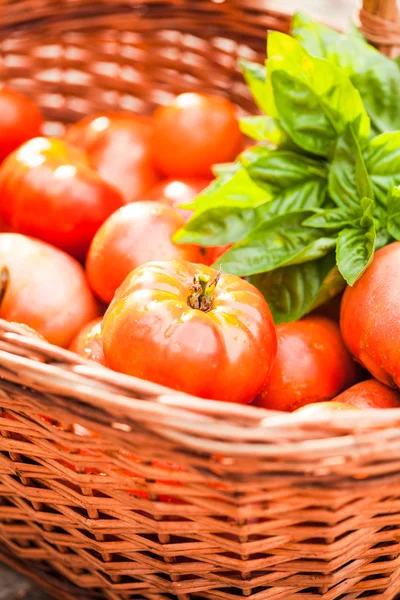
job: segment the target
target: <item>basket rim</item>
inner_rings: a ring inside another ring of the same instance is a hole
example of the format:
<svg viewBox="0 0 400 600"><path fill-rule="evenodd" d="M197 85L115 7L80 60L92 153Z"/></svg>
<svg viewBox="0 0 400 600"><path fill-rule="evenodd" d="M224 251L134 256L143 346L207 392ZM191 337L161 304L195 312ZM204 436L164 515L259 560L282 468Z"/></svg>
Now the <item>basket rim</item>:
<svg viewBox="0 0 400 600"><path fill-rule="evenodd" d="M161 428L163 434L168 435L164 427L170 427L176 439L188 444L190 435L200 435L210 440L210 444L221 446L220 442L211 442L211 438L224 440L231 447L233 441L236 445L235 454L250 453L273 455L284 450L291 453L300 447L314 453L329 450L330 443L338 451L343 451L359 443L361 438L375 435L376 439L400 437L400 408L380 410L374 409L365 409L358 411L339 411L327 414L289 413L267 410L259 407L199 398L124 374L118 373L37 338L27 336L26 332L16 324L0 319L0 364L2 381L24 386L38 393L51 393L82 405L104 410L118 417L118 421L125 419L152 421L156 429ZM44 359L45 363L38 361L37 357Z"/></svg>

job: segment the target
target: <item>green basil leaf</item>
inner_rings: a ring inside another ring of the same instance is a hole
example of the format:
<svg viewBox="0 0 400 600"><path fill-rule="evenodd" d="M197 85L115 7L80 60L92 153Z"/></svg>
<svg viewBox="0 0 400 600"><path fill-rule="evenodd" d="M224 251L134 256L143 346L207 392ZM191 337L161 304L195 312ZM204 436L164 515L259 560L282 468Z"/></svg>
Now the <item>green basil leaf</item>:
<svg viewBox="0 0 400 600"><path fill-rule="evenodd" d="M333 297L345 287L345 283L336 266L334 251L325 256L309 262L280 268L270 272L250 276L248 280L262 292L268 303L276 324L297 320L307 314Z"/></svg>
<svg viewBox="0 0 400 600"><path fill-rule="evenodd" d="M271 81L274 97L282 125L296 144L308 152L322 156L330 156L337 137L344 129L346 124L360 118L360 136L367 139L369 132L369 120L358 92L352 84L344 71L326 60L310 56L299 42L287 35L272 31L268 38L267 80Z"/></svg>
<svg viewBox="0 0 400 600"><path fill-rule="evenodd" d="M197 244L203 246L213 246L229 244L237 242L246 237L254 228L257 224L258 218L257 210L253 208L245 208L233 205L234 206L218 206L194 215L186 224L185 226L176 233L173 239L175 242L184 243Z"/></svg>
<svg viewBox="0 0 400 600"><path fill-rule="evenodd" d="M267 87L266 80L267 78L265 65L261 65L244 59L240 59L239 64L247 84L251 92L256 104L262 112L273 117L278 116L275 106L274 100L269 89Z"/></svg>
<svg viewBox="0 0 400 600"><path fill-rule="evenodd" d="M252 116L242 117L239 122L242 133L255 140L260 141L266 140L277 147L289 142L290 139L280 126L277 120L267 116L263 115L261 116Z"/></svg>
<svg viewBox="0 0 400 600"><path fill-rule="evenodd" d="M266 190L256 184L250 177L245 168L242 167L234 173L229 173L218 178L190 203L184 205L184 208L196 211L196 214L220 206L236 206L244 208L254 207L271 199L271 194Z"/></svg>
<svg viewBox="0 0 400 600"><path fill-rule="evenodd" d="M256 227L245 239L234 246L229 250L218 260L218 264L222 266L225 272L242 276L265 272L284 266L306 262L327 254L336 244L335 239L321 237L320 231L302 226L302 222L310 215L310 211L301 211L276 217Z"/></svg>
<svg viewBox="0 0 400 600"><path fill-rule="evenodd" d="M370 177L375 196L376 202L383 207L386 207L386 203L389 190L393 187L400 185L400 132L389 132L380 135L371 140L367 147L363 152L366 167Z"/></svg>
<svg viewBox="0 0 400 600"><path fill-rule="evenodd" d="M387 229L390 235L396 240L400 240L400 187L393 187L389 192L387 202L388 220L387 225Z"/></svg>
<svg viewBox="0 0 400 600"><path fill-rule="evenodd" d="M360 199L364 197L374 198L372 186L366 167L358 138L355 131L358 124L354 124L349 123L339 138L337 142L329 175L329 192L336 205L342 209L358 210L360 203Z"/></svg>
<svg viewBox="0 0 400 600"><path fill-rule="evenodd" d="M293 20L293 34L312 55L326 59L345 70L354 85L360 93L365 107L371 119L374 129L380 133L400 129L400 104L398 100L400 85L400 71L397 64L367 43L361 35L352 33L346 35L342 35L302 14L297 13Z"/></svg>
<svg viewBox="0 0 400 600"><path fill-rule="evenodd" d="M303 223L305 226L323 229L335 230L350 226L354 223L354 214L344 209L333 208L335 209L326 209L317 211L316 213L306 219Z"/></svg>
<svg viewBox="0 0 400 600"><path fill-rule="evenodd" d="M241 168L241 164L238 160L238 162L228 163L222 163L213 165L212 169L213 173L217 178L222 176L226 177L233 176Z"/></svg>
<svg viewBox="0 0 400 600"><path fill-rule="evenodd" d="M362 206L364 211L359 223L359 225L344 229L339 233L337 241L336 256L338 268L345 281L351 286L358 280L368 267L372 260L375 250L376 232L374 219L372 215L373 207L373 201L369 199L362 199Z"/></svg>

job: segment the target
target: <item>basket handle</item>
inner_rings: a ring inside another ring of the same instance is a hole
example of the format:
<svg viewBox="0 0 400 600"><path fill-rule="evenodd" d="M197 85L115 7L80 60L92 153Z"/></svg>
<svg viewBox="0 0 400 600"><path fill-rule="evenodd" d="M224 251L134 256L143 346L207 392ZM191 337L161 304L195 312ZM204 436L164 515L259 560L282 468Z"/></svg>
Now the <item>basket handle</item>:
<svg viewBox="0 0 400 600"><path fill-rule="evenodd" d="M379 49L382 53L393 58L397 57L400 53L400 18L396 0L363 0L359 13L360 29L366 38Z"/></svg>

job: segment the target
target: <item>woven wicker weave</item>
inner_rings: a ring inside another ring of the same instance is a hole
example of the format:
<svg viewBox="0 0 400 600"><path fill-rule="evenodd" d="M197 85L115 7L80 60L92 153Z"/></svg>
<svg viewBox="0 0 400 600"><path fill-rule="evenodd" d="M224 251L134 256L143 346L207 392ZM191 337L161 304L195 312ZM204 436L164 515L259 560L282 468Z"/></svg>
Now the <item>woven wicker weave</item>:
<svg viewBox="0 0 400 600"><path fill-rule="evenodd" d="M16 326L0 321L0 558L25 572L58 598L115 600L189 598L272 600L352 600L369 597L391 600L400 590L400 410L359 413L355 424L353 411L338 413L333 420L311 420L300 415L275 415L259 409L199 400L92 365L63 350L24 335ZM288 31L289 17L265 8L263 0L181 0L169 1L1 0L0 5L0 79L33 95L44 109L49 133L61 133L63 125L85 114L118 107L147 113L175 93L190 89L228 94L245 112L253 108L235 64L238 54L256 60L263 59L266 28ZM366 34L388 54L395 55L399 39L394 2L366 0L359 18ZM98 434L84 437L76 423Z"/></svg>

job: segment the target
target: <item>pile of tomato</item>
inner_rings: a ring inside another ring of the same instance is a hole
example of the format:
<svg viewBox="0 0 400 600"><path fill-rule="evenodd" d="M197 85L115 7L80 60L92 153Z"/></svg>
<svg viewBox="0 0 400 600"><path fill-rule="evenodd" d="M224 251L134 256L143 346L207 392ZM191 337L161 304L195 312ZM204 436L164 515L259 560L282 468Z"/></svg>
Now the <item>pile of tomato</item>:
<svg viewBox="0 0 400 600"><path fill-rule="evenodd" d="M0 317L24 325L29 335L36 335L111 369L205 398L255 405L280 411L400 407L400 344L400 300L398 276L400 265L400 242L378 251L371 266L356 284L326 306L296 322L275 325L264 296L246 280L213 268L224 249L174 243L173 237L192 214L185 208L212 181L212 165L234 161L245 145L234 106L224 98L200 94L184 94L156 110L151 118L128 114L96 114L70 126L61 140L41 136L43 120L36 103L14 90L0 89Z"/></svg>

